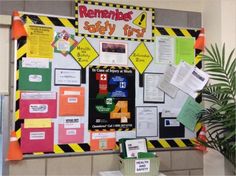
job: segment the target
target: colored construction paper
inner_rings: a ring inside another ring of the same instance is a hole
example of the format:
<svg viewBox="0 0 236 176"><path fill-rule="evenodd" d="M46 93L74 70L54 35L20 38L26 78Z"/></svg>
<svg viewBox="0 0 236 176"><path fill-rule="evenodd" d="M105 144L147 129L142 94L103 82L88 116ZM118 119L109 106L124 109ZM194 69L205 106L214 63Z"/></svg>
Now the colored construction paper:
<svg viewBox="0 0 236 176"><path fill-rule="evenodd" d="M59 115L62 116L68 116L72 115L80 116L84 115L84 87L60 87L59 110Z"/></svg>
<svg viewBox="0 0 236 176"><path fill-rule="evenodd" d="M197 118L197 114L202 110L203 110L203 107L198 103L191 97L188 97L188 98L182 108L180 112L177 117L177 120L183 124L184 126L192 131L194 131L196 125L198 120Z"/></svg>
<svg viewBox="0 0 236 176"><path fill-rule="evenodd" d="M53 133L54 129L54 125L52 124L50 128L25 128L23 123L21 126L21 149L23 153L43 152L52 152L54 148L54 137Z"/></svg>
<svg viewBox="0 0 236 176"><path fill-rule="evenodd" d="M56 118L57 108L57 96L56 92L21 92L20 97L20 108L19 115L21 119L32 118Z"/></svg>
<svg viewBox="0 0 236 176"><path fill-rule="evenodd" d="M24 122L24 127L27 128L50 128L51 126L52 120L50 119L25 119Z"/></svg>
<svg viewBox="0 0 236 176"><path fill-rule="evenodd" d="M176 39L175 56L176 57L175 64L179 64L181 62L179 61L184 61L192 65L194 64L195 53L194 46L195 39L193 38L181 37L177 37Z"/></svg>
<svg viewBox="0 0 236 176"><path fill-rule="evenodd" d="M48 67L46 67L42 64L45 64L45 60L40 60L32 59L36 61L33 61L30 59L24 58L24 60L19 62L19 89L22 90L31 90L46 91L50 91L51 89L51 69L52 65L51 62L48 61ZM38 65L38 66L35 65L39 64Z"/></svg>
<svg viewBox="0 0 236 176"><path fill-rule="evenodd" d="M99 131L93 132L93 130L90 134L90 150L92 151L107 150L111 150L115 149L116 141L115 134L115 130L114 132L106 131Z"/></svg>
<svg viewBox="0 0 236 176"><path fill-rule="evenodd" d="M60 144L75 143L83 143L84 141L84 124L80 124L80 128L66 128L64 124L59 124L59 142Z"/></svg>
<svg viewBox="0 0 236 176"><path fill-rule="evenodd" d="M43 26L29 25L27 28L28 35L27 38L27 57L38 58L48 58L52 59L53 57L53 48L51 45L51 44L53 41L54 30L53 27L49 26Z"/></svg>

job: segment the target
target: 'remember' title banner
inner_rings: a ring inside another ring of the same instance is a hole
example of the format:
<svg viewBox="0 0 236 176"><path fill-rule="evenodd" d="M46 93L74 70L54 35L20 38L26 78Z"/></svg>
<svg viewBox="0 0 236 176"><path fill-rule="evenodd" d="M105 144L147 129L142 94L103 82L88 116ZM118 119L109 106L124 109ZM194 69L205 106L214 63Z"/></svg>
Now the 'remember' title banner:
<svg viewBox="0 0 236 176"><path fill-rule="evenodd" d="M81 1L76 2L76 19L78 30L78 34L84 36L99 38L103 38L122 39L134 40L151 41L153 38L153 28L154 10L151 8L136 7L132 6L113 4L95 2Z"/></svg>

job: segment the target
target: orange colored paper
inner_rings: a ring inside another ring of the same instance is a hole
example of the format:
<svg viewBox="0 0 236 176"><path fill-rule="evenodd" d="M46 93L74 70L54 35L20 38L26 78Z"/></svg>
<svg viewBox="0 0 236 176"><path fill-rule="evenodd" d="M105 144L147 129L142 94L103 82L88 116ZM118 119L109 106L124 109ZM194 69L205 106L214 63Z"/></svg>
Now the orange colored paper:
<svg viewBox="0 0 236 176"><path fill-rule="evenodd" d="M118 101L116 105L115 106L114 110L110 113L110 119L121 119L125 117L126 118L130 118L130 112L128 112L128 101Z"/></svg>
<svg viewBox="0 0 236 176"><path fill-rule="evenodd" d="M59 93L60 91L59 100L59 115L62 116L69 116L71 115L80 116L84 115L84 87L61 87Z"/></svg>
<svg viewBox="0 0 236 176"><path fill-rule="evenodd" d="M107 150L111 150L115 149L116 143L115 132L105 131L99 131L93 132L93 130L90 134L90 150L93 151Z"/></svg>

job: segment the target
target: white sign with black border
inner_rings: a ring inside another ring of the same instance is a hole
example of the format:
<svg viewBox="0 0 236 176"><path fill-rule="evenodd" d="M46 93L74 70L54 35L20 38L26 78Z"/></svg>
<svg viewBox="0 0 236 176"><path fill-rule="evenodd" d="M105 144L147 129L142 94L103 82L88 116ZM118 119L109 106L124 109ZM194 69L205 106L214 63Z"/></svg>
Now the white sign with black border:
<svg viewBox="0 0 236 176"><path fill-rule="evenodd" d="M135 160L135 173L145 173L150 172L150 160L146 159L144 160Z"/></svg>

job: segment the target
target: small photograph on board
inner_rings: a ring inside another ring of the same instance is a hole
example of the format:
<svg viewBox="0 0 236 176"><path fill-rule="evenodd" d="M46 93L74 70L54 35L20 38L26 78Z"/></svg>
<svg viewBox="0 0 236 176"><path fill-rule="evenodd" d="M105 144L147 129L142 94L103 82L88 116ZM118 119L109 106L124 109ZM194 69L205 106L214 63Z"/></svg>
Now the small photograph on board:
<svg viewBox="0 0 236 176"><path fill-rule="evenodd" d="M128 62L127 61L128 54L127 56L127 43L104 42L100 42L100 64L110 65L127 66Z"/></svg>

